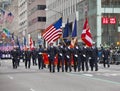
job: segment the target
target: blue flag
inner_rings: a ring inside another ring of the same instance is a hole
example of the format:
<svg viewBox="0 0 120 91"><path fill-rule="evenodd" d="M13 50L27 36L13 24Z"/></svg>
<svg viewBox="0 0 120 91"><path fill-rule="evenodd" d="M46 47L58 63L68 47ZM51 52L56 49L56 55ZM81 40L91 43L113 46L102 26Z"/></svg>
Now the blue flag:
<svg viewBox="0 0 120 91"><path fill-rule="evenodd" d="M18 36L17 39L17 44L19 51L20 49L20 43L18 39Z"/></svg>
<svg viewBox="0 0 120 91"><path fill-rule="evenodd" d="M28 45L27 44L26 37L24 35L24 46Z"/></svg>
<svg viewBox="0 0 120 91"><path fill-rule="evenodd" d="M72 37L76 37L77 35L77 22L75 18L74 26L72 34Z"/></svg>
<svg viewBox="0 0 120 91"><path fill-rule="evenodd" d="M69 20L67 18L67 25L66 23L65 28L63 34L63 38L65 38L69 36L69 29L70 31L69 24Z"/></svg>

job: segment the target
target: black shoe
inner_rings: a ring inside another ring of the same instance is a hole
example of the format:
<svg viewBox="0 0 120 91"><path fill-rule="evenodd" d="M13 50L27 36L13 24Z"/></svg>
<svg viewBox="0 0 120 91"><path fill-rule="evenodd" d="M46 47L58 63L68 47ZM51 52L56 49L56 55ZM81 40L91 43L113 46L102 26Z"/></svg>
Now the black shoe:
<svg viewBox="0 0 120 91"><path fill-rule="evenodd" d="M95 69L95 71L98 71L98 69Z"/></svg>

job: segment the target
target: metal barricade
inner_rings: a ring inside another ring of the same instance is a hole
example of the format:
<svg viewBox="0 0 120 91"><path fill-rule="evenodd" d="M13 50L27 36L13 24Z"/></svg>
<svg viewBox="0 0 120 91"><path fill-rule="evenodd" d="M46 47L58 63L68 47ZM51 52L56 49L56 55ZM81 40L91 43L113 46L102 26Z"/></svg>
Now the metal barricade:
<svg viewBox="0 0 120 91"><path fill-rule="evenodd" d="M115 63L116 65L120 64L120 54L116 54L118 55L115 55Z"/></svg>

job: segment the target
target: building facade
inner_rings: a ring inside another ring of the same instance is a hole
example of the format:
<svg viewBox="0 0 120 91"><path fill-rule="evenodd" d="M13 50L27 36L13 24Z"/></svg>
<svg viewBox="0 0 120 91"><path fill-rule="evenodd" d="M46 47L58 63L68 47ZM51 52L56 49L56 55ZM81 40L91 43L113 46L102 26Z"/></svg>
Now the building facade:
<svg viewBox="0 0 120 91"><path fill-rule="evenodd" d="M45 10L46 6L46 2L45 1L47 0L31 0L30 4L29 2L28 5L28 34L32 37L34 45L37 46L38 46L38 45L41 41L41 32L45 29L46 19L46 14Z"/></svg>
<svg viewBox="0 0 120 91"><path fill-rule="evenodd" d="M86 5L87 6L87 10L88 14L87 14L89 21L89 23L93 39L93 41L95 41L96 42L98 47L100 47L102 45L110 45L108 46L115 44L116 44L117 41L119 41L119 33L118 29L119 25L120 7L119 5L120 1L118 0L83 0L82 2L78 3L77 8L79 12L79 25L82 25L83 20L84 22L84 17L85 15L81 12L86 9ZM82 27L79 29L82 30Z"/></svg>
<svg viewBox="0 0 120 91"><path fill-rule="evenodd" d="M18 0L18 13L19 21L18 22L19 34L18 35L20 36L18 36L22 43L22 40L23 42L22 36L26 36L27 42L28 40L28 16L27 18L28 14L27 11L28 13L28 6L27 8L29 0Z"/></svg>
<svg viewBox="0 0 120 91"><path fill-rule="evenodd" d="M67 22L67 18L69 18L70 28L73 29L73 23L75 19L76 16L78 25L77 29L78 33L78 38L81 43L81 41L80 36L82 32L83 28L83 26L85 19L86 11L90 27L91 33L92 33L93 41L96 42L97 47L99 47L102 45L100 44L105 44L110 45L115 43L120 40L119 36L120 36L119 32L120 10L120 1L118 0L46 0L46 4L49 11L47 11L46 16L47 18L46 27L51 24L55 21L62 15L63 17L63 23L65 24ZM104 24L103 20L105 16L107 18L109 22L108 24ZM112 22L116 22L114 23L110 23L110 21Z"/></svg>

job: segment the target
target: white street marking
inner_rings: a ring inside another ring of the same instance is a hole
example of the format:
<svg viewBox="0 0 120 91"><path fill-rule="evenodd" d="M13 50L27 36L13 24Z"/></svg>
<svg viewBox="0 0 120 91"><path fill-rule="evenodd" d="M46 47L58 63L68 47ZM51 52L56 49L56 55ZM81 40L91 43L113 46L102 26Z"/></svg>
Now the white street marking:
<svg viewBox="0 0 120 91"><path fill-rule="evenodd" d="M8 75L8 78L12 80L14 79L12 76Z"/></svg>
<svg viewBox="0 0 120 91"><path fill-rule="evenodd" d="M30 91L36 91L34 89L30 88Z"/></svg>
<svg viewBox="0 0 120 91"><path fill-rule="evenodd" d="M82 75L92 77L94 75L90 74L84 74Z"/></svg>

